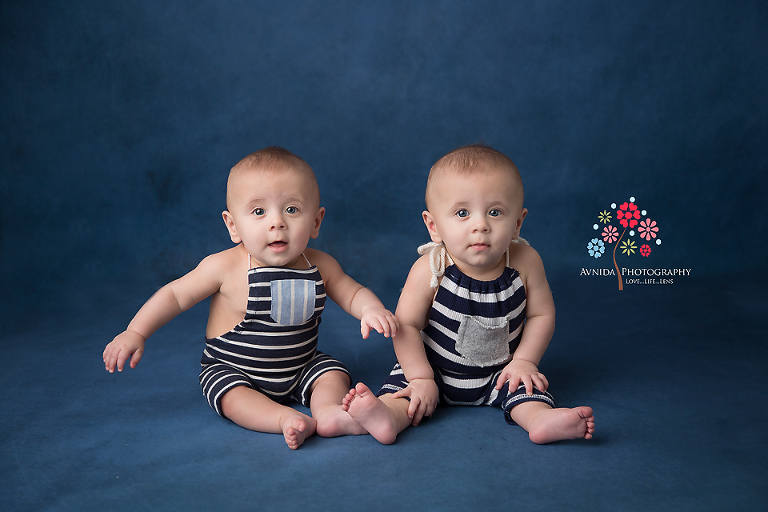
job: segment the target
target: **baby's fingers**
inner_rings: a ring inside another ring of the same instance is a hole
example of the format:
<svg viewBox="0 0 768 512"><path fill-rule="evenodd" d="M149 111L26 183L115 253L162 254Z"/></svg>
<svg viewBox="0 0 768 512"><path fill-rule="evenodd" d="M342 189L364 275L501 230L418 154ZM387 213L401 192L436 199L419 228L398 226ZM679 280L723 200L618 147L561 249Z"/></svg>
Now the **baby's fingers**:
<svg viewBox="0 0 768 512"><path fill-rule="evenodd" d="M103 355L103 360L105 367L105 369L111 373L114 371L115 366L115 359L112 355L111 351L108 353L106 349Z"/></svg>
<svg viewBox="0 0 768 512"><path fill-rule="evenodd" d="M411 424L414 426L418 426L418 425L421 421L425 415L425 411L423 407L419 407L413 416L413 419Z"/></svg>
<svg viewBox="0 0 768 512"><path fill-rule="evenodd" d="M370 328L368 324L363 320L361 320L361 334L363 339L367 339L370 333Z"/></svg>
<svg viewBox="0 0 768 512"><path fill-rule="evenodd" d="M423 414L423 410L419 415L420 404L421 406L421 400L416 397L412 396L410 402L408 409L408 417L413 420L413 425L417 425L420 420Z"/></svg>
<svg viewBox="0 0 768 512"><path fill-rule="evenodd" d="M103 358L105 365L105 369L111 373L114 372L119 362L119 357L120 349L116 348L117 347L108 346L105 350Z"/></svg>
<svg viewBox="0 0 768 512"><path fill-rule="evenodd" d="M504 383L507 382L507 374L503 372L501 372L501 374L497 380L496 378L496 391L497 391L504 387Z"/></svg>
<svg viewBox="0 0 768 512"><path fill-rule="evenodd" d="M528 395L532 395L534 386L533 380L531 376L529 375L525 375L521 380L522 384L524 384L527 396Z"/></svg>
<svg viewBox="0 0 768 512"><path fill-rule="evenodd" d="M497 381L496 390L501 390L506 382L509 381L509 386L508 388L510 392L516 389L520 382L520 378L506 373L502 372Z"/></svg>
<svg viewBox="0 0 768 512"><path fill-rule="evenodd" d="M411 393L410 392L410 388L407 387L403 389L392 394L392 398L401 398L410 397Z"/></svg>
<svg viewBox="0 0 768 512"><path fill-rule="evenodd" d="M131 356L131 352L128 350L123 348L119 352L116 357L116 367L118 372L122 372L126 360L128 360Z"/></svg>
<svg viewBox="0 0 768 512"><path fill-rule="evenodd" d="M543 392L548 388L548 381L543 374L533 375L532 379L536 387L536 388Z"/></svg>
<svg viewBox="0 0 768 512"><path fill-rule="evenodd" d="M384 335L385 337L389 337L389 325L380 318L377 318L373 320L371 328L375 330L380 334Z"/></svg>
<svg viewBox="0 0 768 512"><path fill-rule="evenodd" d="M143 354L143 350L141 349L137 349L133 354L130 361L130 367L134 369L139 362L140 361Z"/></svg>
<svg viewBox="0 0 768 512"><path fill-rule="evenodd" d="M123 347L123 348L113 350L107 361L107 370L113 373L116 367L118 372L122 372L126 362L134 356L136 361L131 360L130 365L133 369L140 359L143 351L137 349L133 350L128 348ZM138 357L134 355L138 353Z"/></svg>
<svg viewBox="0 0 768 512"><path fill-rule="evenodd" d="M385 336L390 337L395 337L397 334L399 328L399 324L395 316L389 316L386 320L385 324L388 328Z"/></svg>

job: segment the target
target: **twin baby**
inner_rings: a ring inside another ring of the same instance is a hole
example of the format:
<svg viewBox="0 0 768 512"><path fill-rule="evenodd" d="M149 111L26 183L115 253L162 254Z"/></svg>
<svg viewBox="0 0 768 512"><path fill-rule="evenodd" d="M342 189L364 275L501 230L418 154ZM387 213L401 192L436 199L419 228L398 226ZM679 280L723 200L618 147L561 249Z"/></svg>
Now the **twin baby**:
<svg viewBox="0 0 768 512"><path fill-rule="evenodd" d="M223 218L235 247L206 257L194 270L162 288L146 302L127 327L104 350L103 359L108 372L122 371L127 361L133 369L143 356L146 339L173 317L211 296L200 382L204 395L215 412L243 427L260 432L281 433L292 450L316 433L323 437L370 434L383 444L393 443L400 432L433 413L438 403L501 406L507 422L524 427L533 443L592 437L596 425L591 407L557 408L548 390L548 382L537 366L551 339L555 324L555 308L540 256L519 235L528 210L523 207L523 185L517 168L507 156L486 146L472 145L454 150L438 160L429 172L423 220L433 242L418 248L422 255L412 266L393 316L373 293L348 276L332 256L308 247L309 240L317 237L325 214L314 172L304 160L279 147L265 148L246 157L230 170ZM327 296L360 322L363 339L373 330L392 339L398 362L376 395L362 382L351 388L349 372L341 362L317 350L318 329ZM311 417L285 404L293 399L310 409Z"/></svg>

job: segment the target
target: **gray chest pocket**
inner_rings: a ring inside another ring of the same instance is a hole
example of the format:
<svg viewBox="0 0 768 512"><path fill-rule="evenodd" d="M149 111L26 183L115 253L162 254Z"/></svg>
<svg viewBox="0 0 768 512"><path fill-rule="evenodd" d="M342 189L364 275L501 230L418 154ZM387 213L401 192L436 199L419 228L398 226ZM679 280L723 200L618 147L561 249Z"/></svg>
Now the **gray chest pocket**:
<svg viewBox="0 0 768 512"><path fill-rule="evenodd" d="M498 323L490 324L488 320L470 316L463 316L460 322L455 347L458 353L480 367L492 366L506 362L509 358L509 334L508 319L493 319Z"/></svg>
<svg viewBox="0 0 768 512"><path fill-rule="evenodd" d="M296 326L304 324L311 318L315 311L316 285L315 281L303 279L275 280L270 283L271 301L270 317L278 324L284 326Z"/></svg>

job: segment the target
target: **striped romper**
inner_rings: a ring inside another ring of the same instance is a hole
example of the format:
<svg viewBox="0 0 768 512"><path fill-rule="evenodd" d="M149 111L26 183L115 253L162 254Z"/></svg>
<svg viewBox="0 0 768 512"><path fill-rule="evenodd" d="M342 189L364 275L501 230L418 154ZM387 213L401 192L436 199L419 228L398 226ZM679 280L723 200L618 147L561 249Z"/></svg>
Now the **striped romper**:
<svg viewBox="0 0 768 512"><path fill-rule="evenodd" d="M206 346L201 361L200 382L204 396L215 411L223 416L220 401L223 394L236 386L247 386L260 392L279 403L293 399L308 407L311 384L320 376L328 371L337 370L349 374L343 364L317 350L318 329L326 297L323 280L316 266L305 270L276 267L257 267L248 271L249 291L247 310L243 321L228 333L213 339L206 339Z"/></svg>
<svg viewBox="0 0 768 512"><path fill-rule="evenodd" d="M428 325L421 331L427 357L433 368L441 402L454 405L483 405L500 406L504 411L507 422L514 423L508 413L514 406L527 401L542 401L555 408L552 396L535 388L532 396L526 395L525 386L521 384L514 392L509 392L507 382L501 390L495 390L496 381L503 369L511 359L521 339L525 317L526 293L518 271L506 266L500 278L493 281L479 281L466 276L453 264L446 268L431 308ZM407 387L408 383L398 362L377 395L396 392Z"/></svg>

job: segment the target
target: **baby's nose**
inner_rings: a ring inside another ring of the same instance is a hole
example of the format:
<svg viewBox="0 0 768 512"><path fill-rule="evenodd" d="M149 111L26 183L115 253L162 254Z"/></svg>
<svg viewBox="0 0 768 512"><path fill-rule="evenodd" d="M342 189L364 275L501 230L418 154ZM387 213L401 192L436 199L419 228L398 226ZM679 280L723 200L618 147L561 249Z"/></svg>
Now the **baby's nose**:
<svg viewBox="0 0 768 512"><path fill-rule="evenodd" d="M285 222L282 216L283 215L274 214L270 219L271 230L272 229L280 229L285 227Z"/></svg>
<svg viewBox="0 0 768 512"><path fill-rule="evenodd" d="M477 232L485 232L489 230L489 225L485 218L484 218L477 220L474 226L474 231Z"/></svg>

